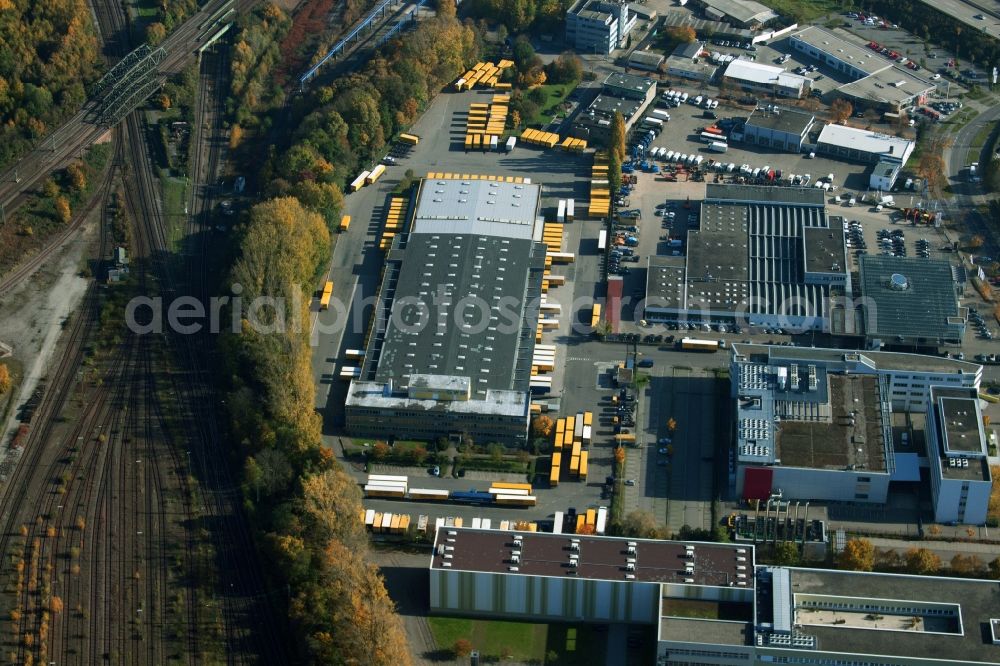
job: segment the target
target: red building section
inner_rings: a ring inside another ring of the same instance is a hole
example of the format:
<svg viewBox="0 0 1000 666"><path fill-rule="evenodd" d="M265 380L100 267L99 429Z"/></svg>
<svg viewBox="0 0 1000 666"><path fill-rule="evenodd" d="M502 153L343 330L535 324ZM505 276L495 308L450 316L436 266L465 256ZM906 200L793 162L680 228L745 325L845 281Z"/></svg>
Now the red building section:
<svg viewBox="0 0 1000 666"><path fill-rule="evenodd" d="M615 275L608 278L607 287L606 318L610 325L612 333L619 333L619 328L621 306L621 302L623 290L623 277Z"/></svg>
<svg viewBox="0 0 1000 666"><path fill-rule="evenodd" d="M770 497L772 488L773 472L772 468L766 467L755 468L751 467L745 469L743 498L749 500L753 499L762 500L766 500Z"/></svg>

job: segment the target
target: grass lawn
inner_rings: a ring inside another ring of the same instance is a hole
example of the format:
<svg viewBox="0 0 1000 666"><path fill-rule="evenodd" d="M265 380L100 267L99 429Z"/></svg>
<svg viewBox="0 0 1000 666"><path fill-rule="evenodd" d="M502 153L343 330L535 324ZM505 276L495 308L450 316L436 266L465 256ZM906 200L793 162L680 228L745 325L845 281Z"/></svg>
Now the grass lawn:
<svg viewBox="0 0 1000 666"><path fill-rule="evenodd" d="M542 85L530 91L536 95L533 91L540 90L545 96L544 100L539 106L539 111L532 118L522 119L522 124L527 126L538 125L543 126L552 120L556 114L559 106L565 99L575 88L577 84L561 84L557 85Z"/></svg>
<svg viewBox="0 0 1000 666"><path fill-rule="evenodd" d="M810 23L821 17L831 13L836 14L844 11L842 5L834 0L762 0L762 3L784 16L794 16L802 23Z"/></svg>
<svg viewBox="0 0 1000 666"><path fill-rule="evenodd" d="M157 15L157 5L156 0L135 0L132 4L137 15L142 18L149 19L154 19Z"/></svg>
<svg viewBox="0 0 1000 666"><path fill-rule="evenodd" d="M479 651L483 658L498 658L504 651L509 651L514 659L520 661L532 661L549 666L599 666L605 663L606 643L605 634L588 625L539 624L431 616L428 621L437 646L442 651L449 651L458 639L464 638L470 641L474 649Z"/></svg>
<svg viewBox="0 0 1000 666"><path fill-rule="evenodd" d="M478 650L482 657L499 657L503 652L508 650L513 658L520 661L536 660L540 662L544 660L548 625L516 622L492 621L485 621L462 618L434 617L428 619L436 643L441 650L450 650L458 639L464 638L470 641L474 649Z"/></svg>
<svg viewBox="0 0 1000 666"><path fill-rule="evenodd" d="M409 440L394 440L393 447L399 453L421 447L419 448L429 449L429 443L425 441Z"/></svg>
<svg viewBox="0 0 1000 666"><path fill-rule="evenodd" d="M184 229L187 216L185 210L185 202L187 189L184 179L169 176L167 170L160 169L160 178L163 195L164 214L167 222L167 243L173 252L179 252Z"/></svg>

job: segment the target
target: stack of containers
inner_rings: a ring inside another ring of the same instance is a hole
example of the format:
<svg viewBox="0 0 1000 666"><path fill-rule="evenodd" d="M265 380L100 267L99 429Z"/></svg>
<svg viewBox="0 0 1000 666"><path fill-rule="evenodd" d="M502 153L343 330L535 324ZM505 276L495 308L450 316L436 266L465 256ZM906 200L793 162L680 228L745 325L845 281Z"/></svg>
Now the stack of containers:
<svg viewBox="0 0 1000 666"><path fill-rule="evenodd" d="M407 210L408 198L404 197L391 197L390 202L389 209L383 234L381 238L379 248L384 252L391 248L392 241L396 234L402 232L402 226Z"/></svg>
<svg viewBox="0 0 1000 666"><path fill-rule="evenodd" d="M541 146L547 148L551 148L559 143L559 136L556 134L533 129L525 129L521 136L521 140L527 143Z"/></svg>
<svg viewBox="0 0 1000 666"><path fill-rule="evenodd" d="M608 159L606 154L602 152L595 153L594 164L592 168L592 174L589 215L598 218L603 218L608 216L610 212L610 186L608 176Z"/></svg>

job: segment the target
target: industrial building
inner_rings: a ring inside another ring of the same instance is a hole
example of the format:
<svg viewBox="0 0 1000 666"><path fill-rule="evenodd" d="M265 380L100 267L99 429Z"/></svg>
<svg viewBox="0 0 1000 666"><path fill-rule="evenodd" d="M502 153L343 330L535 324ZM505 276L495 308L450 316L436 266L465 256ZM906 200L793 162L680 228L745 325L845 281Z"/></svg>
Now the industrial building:
<svg viewBox="0 0 1000 666"><path fill-rule="evenodd" d="M836 32L817 26L809 26L791 36L789 42L793 49L834 69L852 80L836 89L836 94L851 101L857 106L898 113L900 109L925 103L928 95L937 87L929 80L864 45L845 33Z"/></svg>
<svg viewBox="0 0 1000 666"><path fill-rule="evenodd" d="M785 500L886 503L891 482L920 483L922 466L928 469L936 521L984 524L990 483L981 413L976 395L983 374L981 365L942 357L890 352L864 352L735 343L731 355L731 392L736 405L732 483L734 492L747 499L766 499L777 493Z"/></svg>
<svg viewBox="0 0 1000 666"><path fill-rule="evenodd" d="M743 128L743 141L750 144L796 153L800 152L810 130L815 122L815 116L811 113L794 109L784 108L774 105L758 106L748 118Z"/></svg>
<svg viewBox="0 0 1000 666"><path fill-rule="evenodd" d="M891 190L897 180L903 166L898 162L881 159L873 166L871 174L869 176L869 188L876 191L887 192Z"/></svg>
<svg viewBox="0 0 1000 666"><path fill-rule="evenodd" d="M752 0L694 0L693 4L701 8L706 17L711 20L726 21L733 25L743 28L756 29L779 16L776 12L765 6Z"/></svg>
<svg viewBox="0 0 1000 666"><path fill-rule="evenodd" d="M965 332L967 311L959 306L959 294L956 269L947 261L916 257L899 257L876 254L859 255L859 285L862 298L861 308L863 320L863 328L869 348L878 349L883 346L936 347L946 344L961 344Z"/></svg>
<svg viewBox="0 0 1000 666"><path fill-rule="evenodd" d="M687 44L680 44L666 60L666 68L669 75L696 81L710 81L715 75L719 66L698 57L703 54L703 43L695 41Z"/></svg>
<svg viewBox="0 0 1000 666"><path fill-rule="evenodd" d="M656 633L656 656L648 665L731 665L794 664L818 666L909 666L998 664L1000 621L995 618L999 594L996 581L756 565L754 546L441 527L437 528L429 569L430 610L434 614L549 622L626 623L651 627Z"/></svg>
<svg viewBox="0 0 1000 666"><path fill-rule="evenodd" d="M708 184L701 208L699 229L689 231L685 256L651 256L648 260L646 293L642 318L651 321L704 321L805 330L829 330L833 292L850 293L850 276L847 267L842 219L826 215L824 192L813 188L777 188L761 186Z"/></svg>
<svg viewBox="0 0 1000 666"><path fill-rule="evenodd" d="M872 131L836 124L828 124L821 130L816 143L816 152L837 157L841 159L865 163L885 162L898 164L903 167L916 147L914 141Z"/></svg>
<svg viewBox="0 0 1000 666"><path fill-rule="evenodd" d="M624 46L627 36L635 25L637 18L629 3L622 1L596 0L577 0L566 13L566 40L578 53L610 55L615 49Z"/></svg>
<svg viewBox="0 0 1000 666"><path fill-rule="evenodd" d="M660 67L665 62L665 56L657 52L641 50L636 50L629 56L628 63L629 67L642 70L655 72L659 71Z"/></svg>
<svg viewBox="0 0 1000 666"><path fill-rule="evenodd" d="M748 92L798 99L811 90L812 80L806 77L786 72L783 68L742 59L736 59L729 63L723 74L723 81Z"/></svg>
<svg viewBox="0 0 1000 666"><path fill-rule="evenodd" d="M585 140L594 145L606 145L610 137L611 125L616 112L622 114L626 127L627 134L640 119L644 111L656 95L656 82L651 78L619 73L611 73L606 78L603 84L601 93L588 107L577 114L570 131L572 136Z"/></svg>
<svg viewBox="0 0 1000 666"><path fill-rule="evenodd" d="M540 188L537 184L480 179L435 177L421 181L407 234L398 234L389 250L360 377L351 382L345 405L347 431L353 435L427 440L443 436L468 435L477 441L519 445L526 440L529 414L529 384L546 249L541 241L542 223L538 213Z"/></svg>

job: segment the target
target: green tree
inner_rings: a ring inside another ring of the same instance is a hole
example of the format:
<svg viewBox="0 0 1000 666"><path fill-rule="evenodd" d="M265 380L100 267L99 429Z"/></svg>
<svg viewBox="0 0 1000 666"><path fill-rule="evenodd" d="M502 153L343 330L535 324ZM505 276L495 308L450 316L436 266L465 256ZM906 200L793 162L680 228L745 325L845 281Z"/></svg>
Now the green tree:
<svg viewBox="0 0 1000 666"><path fill-rule="evenodd" d="M988 567L988 572L990 577L994 579L1000 579L1000 556L990 561Z"/></svg>
<svg viewBox="0 0 1000 666"><path fill-rule="evenodd" d="M497 443L489 444L488 451L493 462L498 463L502 462L504 453L504 447Z"/></svg>
<svg viewBox="0 0 1000 666"><path fill-rule="evenodd" d="M783 566L794 566L799 564L801 559L798 546L795 542L789 541L784 541L775 545L773 549L773 556L775 564Z"/></svg>
<svg viewBox="0 0 1000 666"><path fill-rule="evenodd" d="M620 528L622 536L630 536L640 538L645 538L664 539L668 538L668 532L665 526L658 524L653 514L647 511L637 510L626 515L623 520Z"/></svg>
<svg viewBox="0 0 1000 666"><path fill-rule="evenodd" d="M577 55L572 52L565 52L552 61L545 69L548 76L548 82L555 84L570 84L578 82L582 79L583 71L583 65L581 60Z"/></svg>

